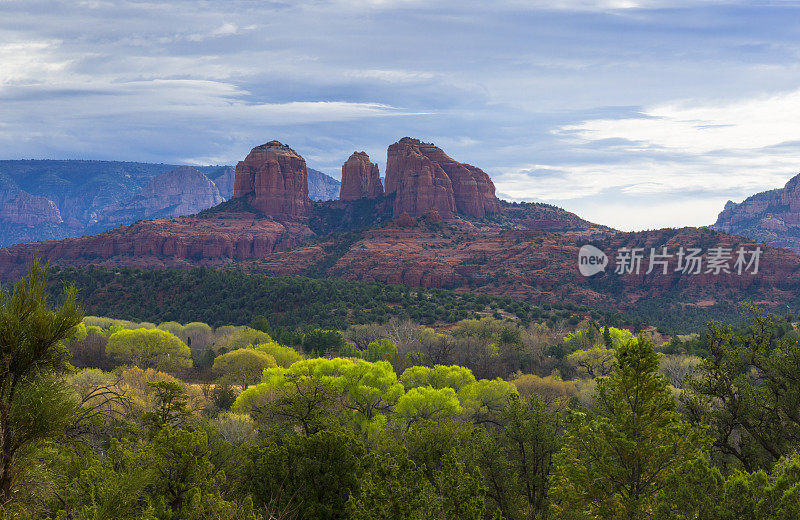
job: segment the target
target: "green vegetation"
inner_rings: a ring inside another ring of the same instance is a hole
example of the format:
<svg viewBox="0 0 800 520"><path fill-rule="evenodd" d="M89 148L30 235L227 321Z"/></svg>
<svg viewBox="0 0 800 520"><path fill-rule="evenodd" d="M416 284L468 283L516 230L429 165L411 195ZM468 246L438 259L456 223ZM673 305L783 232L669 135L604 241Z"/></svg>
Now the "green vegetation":
<svg viewBox="0 0 800 520"><path fill-rule="evenodd" d="M189 347L182 342L178 337L168 332L158 329L139 328L134 330L124 329L111 333L106 346L106 355L119 362L170 372L191 366L190 353Z"/></svg>
<svg viewBox="0 0 800 520"><path fill-rule="evenodd" d="M797 419L800 391L798 334L792 322L749 307L747 321L736 327L711 323L701 335L667 338L650 329L637 334L588 319L576 323L494 318L468 319L437 329L399 318L338 329L305 326L275 334L267 318L252 319L251 327L170 320L160 324L81 316L73 290L62 294L56 308L47 303L43 270L35 263L28 278L0 294L0 345L4 362L0 390L0 517L28 519L249 519L453 519L482 520L795 519L800 513L800 423Z"/></svg>
<svg viewBox="0 0 800 520"><path fill-rule="evenodd" d="M205 322L213 326L249 323L259 315L263 315L271 326L291 329L313 327L342 330L353 324L384 323L393 318L410 319L423 324L448 323L500 311L524 323L535 321L556 321L572 319L573 315L586 316L615 325L628 323L617 313L602 313L584 306L570 304L538 306L514 300L439 289L423 289L372 282L354 282L337 279L314 279L299 277L272 277L235 271L204 269L147 271L123 268L53 268L50 283L51 291L57 291L65 284L74 284L88 313L137 321Z"/></svg>

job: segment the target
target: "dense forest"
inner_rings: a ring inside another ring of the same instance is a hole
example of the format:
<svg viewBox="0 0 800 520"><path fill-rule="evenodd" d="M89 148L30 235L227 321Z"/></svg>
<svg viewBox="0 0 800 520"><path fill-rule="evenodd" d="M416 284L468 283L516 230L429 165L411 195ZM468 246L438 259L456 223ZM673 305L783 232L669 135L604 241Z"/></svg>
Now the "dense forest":
<svg viewBox="0 0 800 520"><path fill-rule="evenodd" d="M277 314L253 314L248 325L169 321L147 322L84 315L77 290L49 291L45 271L35 262L28 277L0 291L0 504L3 518L40 519L578 519L794 519L800 517L800 376L800 337L790 316L778 317L745 305L743 321L736 327L710 322L701 334L672 337L605 324L589 313L578 320L521 319L498 306L496 315L462 318L447 326L433 328L398 314L374 323L347 323L345 327L274 322Z"/></svg>
<svg viewBox="0 0 800 520"><path fill-rule="evenodd" d="M601 311L573 303L535 305L513 299L440 289L425 289L374 282L349 281L341 279L295 277L275 277L232 270L199 269L181 270L142 270L127 268L55 268L51 271L49 289L55 295L66 285L74 285L83 305L88 313L142 321L202 321L214 326L249 323L256 316L263 315L275 326L294 328L309 326L343 329L352 324L383 323L392 318L408 318L423 324L451 324L463 319L491 315L511 317L525 324L543 320L551 324L566 320L574 324L586 317L614 326L639 324L615 312Z"/></svg>

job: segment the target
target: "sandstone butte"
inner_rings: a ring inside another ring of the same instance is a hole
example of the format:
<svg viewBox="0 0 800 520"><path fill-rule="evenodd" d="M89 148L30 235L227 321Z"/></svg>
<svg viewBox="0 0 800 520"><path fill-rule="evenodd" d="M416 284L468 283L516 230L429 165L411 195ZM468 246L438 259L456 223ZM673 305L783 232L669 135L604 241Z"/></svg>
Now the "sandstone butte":
<svg viewBox="0 0 800 520"><path fill-rule="evenodd" d="M495 194L495 187L487 174L478 168L452 159L439 148L432 144L424 143L416 139L405 137L390 146L387 153L386 184L386 195L395 194L393 213L395 217L407 212L412 218L424 215L430 208L436 208L442 218L448 219L457 213L479 218L500 211L500 203Z"/></svg>
<svg viewBox="0 0 800 520"><path fill-rule="evenodd" d="M373 199L382 196L384 192L380 177L378 165L371 162L368 155L364 152L354 152L342 166L342 180L339 199L345 201L350 201L364 198Z"/></svg>
<svg viewBox="0 0 800 520"><path fill-rule="evenodd" d="M307 217L311 211L312 203L309 197L306 164L304 159L289 147L277 141L271 141L263 145L253 148L244 160L238 163L235 171L234 198L243 198L254 208L268 216L281 218L292 217Z"/></svg>

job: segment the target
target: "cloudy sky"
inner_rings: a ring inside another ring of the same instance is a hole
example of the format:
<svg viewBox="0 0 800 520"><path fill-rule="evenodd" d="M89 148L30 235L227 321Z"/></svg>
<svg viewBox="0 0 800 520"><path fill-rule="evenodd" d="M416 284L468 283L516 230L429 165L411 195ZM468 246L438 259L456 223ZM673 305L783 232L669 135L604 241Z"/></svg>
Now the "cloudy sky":
<svg viewBox="0 0 800 520"><path fill-rule="evenodd" d="M355 150L364 150L384 168L387 146L406 134L436 143L456 159L478 165L490 174L503 198L549 202L622 230L712 224L725 201L783 185L800 167L800 1L722 2L695 0L442 0L152 1L78 1L0 0L0 158L76 158L198 164L235 164L255 145L277 138L295 148L313 167L339 177L342 162Z"/></svg>

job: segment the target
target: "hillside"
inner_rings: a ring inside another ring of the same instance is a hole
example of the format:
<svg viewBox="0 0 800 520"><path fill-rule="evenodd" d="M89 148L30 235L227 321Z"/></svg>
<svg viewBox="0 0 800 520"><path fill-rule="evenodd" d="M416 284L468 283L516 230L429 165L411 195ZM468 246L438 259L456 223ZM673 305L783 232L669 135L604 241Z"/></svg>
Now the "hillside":
<svg viewBox="0 0 800 520"><path fill-rule="evenodd" d="M800 254L800 174L788 181L784 187L763 192L750 196L741 203L727 202L712 229L746 237L775 246L788 248Z"/></svg>

